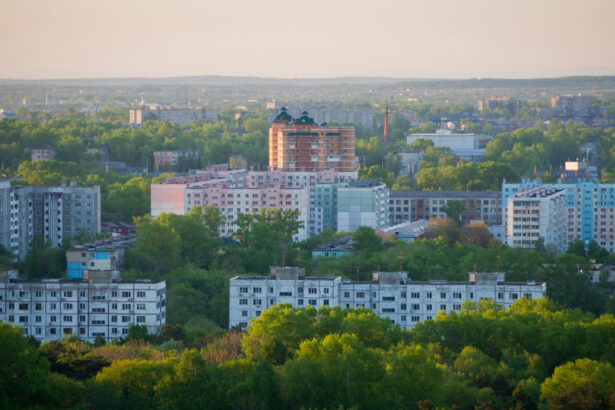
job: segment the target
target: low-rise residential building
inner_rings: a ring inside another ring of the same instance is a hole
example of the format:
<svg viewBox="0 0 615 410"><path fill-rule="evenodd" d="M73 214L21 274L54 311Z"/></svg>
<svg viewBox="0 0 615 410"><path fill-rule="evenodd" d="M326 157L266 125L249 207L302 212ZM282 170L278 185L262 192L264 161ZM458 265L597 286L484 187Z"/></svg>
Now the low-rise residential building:
<svg viewBox="0 0 615 410"><path fill-rule="evenodd" d="M34 337L38 342L59 340L66 336L76 336L87 342L94 342L98 336L107 342L126 336L131 325L144 325L150 334L156 334L166 322L166 281L140 280L136 281L112 280L109 275L95 275L82 280L46 279L41 281L19 280L16 271L0 273L0 323L14 324L22 328L26 335Z"/></svg>
<svg viewBox="0 0 615 410"><path fill-rule="evenodd" d="M420 237L426 230L429 222L425 219L421 219L416 221L409 221L403 222L399 224L393 225L386 228L382 229L382 234L386 236L393 235L395 236L395 238L404 242L410 242Z"/></svg>
<svg viewBox="0 0 615 410"><path fill-rule="evenodd" d="M421 321L432 319L439 312L460 311L463 301L479 302L484 299L490 299L507 308L522 297L536 299L544 296L546 292L546 284L533 282L505 282L505 273L469 273L469 282L448 282L444 280L435 280L423 282L414 282L408 277L406 272L373 272L373 281L363 282L347 280L340 277L305 277L305 269L294 267L272 267L269 277L236 276L230 280L229 317L229 328L245 329L251 320L259 317L263 311L277 304L287 303L296 308L328 306L339 306L345 308L366 308L404 328L411 328Z"/></svg>
<svg viewBox="0 0 615 410"><path fill-rule="evenodd" d="M153 153L154 163L154 168L156 171L164 169L175 169L179 165L182 160L191 161L193 162L199 158L199 154L197 150L170 150L168 151L156 151Z"/></svg>
<svg viewBox="0 0 615 410"><path fill-rule="evenodd" d="M331 258L329 257L338 258L345 256L349 256L355 253L355 250L352 244L352 236L343 236L345 237L338 238L330 242L320 245L316 246L312 251L312 258L324 257Z"/></svg>
<svg viewBox="0 0 615 410"><path fill-rule="evenodd" d="M337 232L353 232L361 226L366 226L376 229L381 229L389 225L389 190L385 184L373 180L365 179L342 184L337 189Z"/></svg>
<svg viewBox="0 0 615 410"><path fill-rule="evenodd" d="M553 245L559 254L566 251L566 224L565 193L563 189L540 187L536 187L508 197L505 229L506 235L506 243L510 246L519 247L527 249L534 249L539 238L543 238L545 246Z"/></svg>
<svg viewBox="0 0 615 410"><path fill-rule="evenodd" d="M119 278L119 271L123 264L124 260L125 250L135 244L136 235L104 239L88 242L77 245L66 251L68 274L71 279L83 279L85 271L112 271L116 277Z"/></svg>
<svg viewBox="0 0 615 410"><path fill-rule="evenodd" d="M118 221L120 222L104 221L101 224L101 232L110 232L114 238L115 237L130 235L136 233L135 225L126 222Z"/></svg>
<svg viewBox="0 0 615 410"><path fill-rule="evenodd" d="M461 218L462 223L467 223L471 221L483 221L489 226L502 224L502 206L501 199L502 193L498 191L391 191L389 195L389 216L391 224L397 224L407 221L414 221L422 219L429 219L435 217L447 217L442 208L449 200L459 200L464 202L465 208Z"/></svg>
<svg viewBox="0 0 615 410"><path fill-rule="evenodd" d="M31 152L31 161L33 162L43 160L50 160L55 158L56 152L55 150L50 148L45 148L47 149L32 149Z"/></svg>

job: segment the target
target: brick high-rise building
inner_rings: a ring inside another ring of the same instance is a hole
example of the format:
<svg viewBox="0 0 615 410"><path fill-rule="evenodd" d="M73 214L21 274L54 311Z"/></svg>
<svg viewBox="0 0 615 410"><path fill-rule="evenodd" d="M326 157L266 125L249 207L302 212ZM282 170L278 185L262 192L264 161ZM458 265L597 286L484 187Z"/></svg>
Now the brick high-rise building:
<svg viewBox="0 0 615 410"><path fill-rule="evenodd" d="M354 127L343 126L331 127L324 123L319 125L304 111L299 119L294 119L288 114L287 109L283 108L272 124L269 133L269 167L292 171L307 171L329 169L344 172L356 171L357 159L355 155L355 131Z"/></svg>

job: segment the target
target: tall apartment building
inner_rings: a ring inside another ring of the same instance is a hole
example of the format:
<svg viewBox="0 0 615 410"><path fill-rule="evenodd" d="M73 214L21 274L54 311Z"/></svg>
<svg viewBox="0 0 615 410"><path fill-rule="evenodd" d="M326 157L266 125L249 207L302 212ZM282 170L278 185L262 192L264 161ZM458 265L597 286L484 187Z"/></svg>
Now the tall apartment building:
<svg viewBox="0 0 615 410"><path fill-rule="evenodd" d="M299 118L295 119L288 114L284 107L269 128L269 167L290 171L314 171L328 169L333 169L343 172L351 172L357 169L358 162L355 153L355 132L354 127L330 127L325 124L318 125L312 118L308 117L307 112L303 112Z"/></svg>
<svg viewBox="0 0 615 410"><path fill-rule="evenodd" d="M330 169L313 172L292 172L275 169L266 171L242 170L223 170L197 171L192 176L167 179L158 184L151 184L151 214L157 217L161 212L180 214L186 214L192 206L214 205L220 207L227 217L222 236L230 236L234 229L234 221L239 213L247 213L265 208L299 209L304 226L300 236L305 237L322 232L326 228L336 229L337 195L336 190L339 183L355 180L358 172L340 172ZM283 195L282 202L262 199ZM286 195L290 195L292 200L286 201ZM272 188L276 192L269 192Z"/></svg>
<svg viewBox="0 0 615 410"><path fill-rule="evenodd" d="M376 229L382 229L389 225L389 190L384 183L371 180L360 180L342 184L337 189L337 232L355 231L361 226L367 226Z"/></svg>
<svg viewBox="0 0 615 410"><path fill-rule="evenodd" d="M144 121L151 119L160 122L175 122L181 125L186 125L192 121L210 121L215 122L219 121L220 111L217 109L208 109L201 107L183 109L179 109L168 107L162 107L158 105L154 105L147 108L133 109L129 110L129 124L137 126L142 125Z"/></svg>
<svg viewBox="0 0 615 410"><path fill-rule="evenodd" d="M18 280L16 271L0 272L0 323L15 324L22 328L26 334L41 342L46 341L59 340L66 336L74 335L85 341L94 342L97 336L108 342L120 337L126 337L132 324L145 326L150 334L157 334L166 320L166 281L137 280L133 281L88 278L81 280L47 279L40 281Z"/></svg>
<svg viewBox="0 0 615 410"><path fill-rule="evenodd" d="M309 112L317 123L334 123L344 124L351 123L358 124L367 129L373 129L374 121L374 114L372 109L363 107L343 108L338 107L333 104L294 103L287 103L281 104L274 101L267 103L266 107L267 113L267 121L272 124L285 107L289 115L296 118L300 117L303 111Z"/></svg>
<svg viewBox="0 0 615 410"><path fill-rule="evenodd" d="M450 200L459 200L464 202L465 209L462 215L462 223L479 220L483 221L489 226L502 224L502 204L500 191L391 191L389 195L389 215L391 224L398 224L405 221L413 221L438 217L447 217L441 208Z"/></svg>
<svg viewBox="0 0 615 410"><path fill-rule="evenodd" d="M565 191L562 189L542 187L536 187L513 195L507 198L505 233L506 242L509 246L520 247L527 249L534 249L537 239L544 238L545 246L554 245L559 253L566 252L566 226Z"/></svg>
<svg viewBox="0 0 615 410"><path fill-rule="evenodd" d="M435 147L448 147L458 157L467 161L479 161L484 155L485 149L479 147L481 140L489 140L491 137L469 133L455 133L451 130L447 129L438 129L436 133L428 134L412 134L407 137L407 144L409 145L416 140L421 139L427 139L433 142Z"/></svg>
<svg viewBox="0 0 615 410"><path fill-rule="evenodd" d="M170 150L166 151L156 151L153 153L154 163L154 168L156 171L164 169L175 169L179 164L182 158L193 161L199 158L199 154L197 150Z"/></svg>
<svg viewBox="0 0 615 410"><path fill-rule="evenodd" d="M517 100L513 98L509 97L493 97L485 99L478 101L478 111L491 110L498 108L513 108Z"/></svg>
<svg viewBox="0 0 615 410"><path fill-rule="evenodd" d="M124 261L125 250L135 244L136 234L127 236L110 238L93 241L76 245L66 252L68 274L71 279L81 279L89 272L101 271L106 272L112 272L113 277L119 278L119 271Z"/></svg>
<svg viewBox="0 0 615 410"><path fill-rule="evenodd" d="M504 223L507 217L507 212L506 208L509 197L519 192L523 192L536 187L543 187L563 190L565 197L565 229L564 236L566 244L575 239L579 239L588 244L592 239L610 252L615 252L615 183L601 183L591 180L580 180L575 183L559 183L543 184L541 180L534 180L524 179L519 183L503 183L502 188L502 200Z"/></svg>
<svg viewBox="0 0 615 410"><path fill-rule="evenodd" d="M229 328L245 329L251 319L258 318L262 312L277 304L287 303L296 308L330 306L339 306L345 308L353 308L364 307L404 328L411 328L421 321L432 319L440 311L460 311L462 303L467 300L478 302L483 299L491 299L507 308L522 297L536 299L544 296L546 292L546 284L533 282L505 282L505 273L469 273L469 282L448 282L444 280L435 280L424 282L414 282L408 277L406 272L373 272L373 281L363 282L353 281L336 277L307 277L303 268L291 267L272 267L269 277L238 276L231 279L229 293Z"/></svg>
<svg viewBox="0 0 615 410"><path fill-rule="evenodd" d="M563 115L569 117L589 117L591 113L591 101L589 97L584 96L581 94L566 94L557 96L551 98L551 107L558 111Z"/></svg>
<svg viewBox="0 0 615 410"><path fill-rule="evenodd" d="M38 236L53 247L59 247L66 238L71 238L84 232L92 236L100 232L101 209L100 204L100 190L99 186L87 187L78 187L73 183L59 187L41 186L11 186L10 181L0 181L0 215L5 215L0 222L0 244L6 248L13 254L15 259L23 259L26 255L34 238Z"/></svg>

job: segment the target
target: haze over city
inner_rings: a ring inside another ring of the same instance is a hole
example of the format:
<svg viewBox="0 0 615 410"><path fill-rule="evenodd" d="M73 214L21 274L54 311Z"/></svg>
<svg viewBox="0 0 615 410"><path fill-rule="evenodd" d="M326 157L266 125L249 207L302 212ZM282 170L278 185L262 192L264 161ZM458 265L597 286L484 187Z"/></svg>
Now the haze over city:
<svg viewBox="0 0 615 410"><path fill-rule="evenodd" d="M95 1L60 0L51 2L35 0L4 1L0 1L0 52L3 56L0 78L23 78L160 77L198 75L239 75L288 78L353 76L378 76L436 78L464 78L481 77L522 78L573 75L615 75L615 27L610 20L615 13L615 3L611 0L556 0L507 2L486 0L463 2L451 0L431 1L300 1L296 0L230 1Z"/></svg>

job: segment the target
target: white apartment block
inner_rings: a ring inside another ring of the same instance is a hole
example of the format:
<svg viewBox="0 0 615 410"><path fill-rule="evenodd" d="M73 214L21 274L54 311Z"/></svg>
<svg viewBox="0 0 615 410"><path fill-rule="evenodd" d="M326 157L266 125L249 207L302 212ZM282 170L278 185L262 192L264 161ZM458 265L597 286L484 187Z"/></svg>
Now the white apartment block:
<svg viewBox="0 0 615 410"><path fill-rule="evenodd" d="M39 341L59 340L66 336L74 335L85 341L94 342L98 335L108 342L119 337L126 337L131 324L145 326L150 334L157 334L166 320L166 281L139 280L135 281L113 280L81 280L47 279L40 281L18 280L16 271L0 272L0 323L15 324L22 328L27 336L32 336Z"/></svg>
<svg viewBox="0 0 615 410"><path fill-rule="evenodd" d="M11 252L16 260L24 259L27 254L34 238L39 237L54 247L60 246L65 238L70 238L84 232L92 236L100 232L101 209L100 204L100 190L99 186L89 187L78 187L73 183L59 187L41 186L11 186L10 182L3 179L0 183L0 244Z"/></svg>
<svg viewBox="0 0 615 410"><path fill-rule="evenodd" d="M245 329L251 319L258 318L263 311L276 304L287 303L296 308L328 306L339 306L345 308L353 308L364 307L404 328L411 328L421 321L432 319L440 311L460 311L462 303L467 300L477 302L484 299L490 299L507 308L522 297L536 299L544 296L546 292L546 284L533 282L505 282L505 273L469 273L469 282L449 282L442 280L423 282L414 282L408 277L406 272L374 272L372 282L360 282L343 279L339 277L306 277L304 268L288 267L284 268L272 267L270 276L264 277L236 276L230 280L229 319L229 328Z"/></svg>
<svg viewBox="0 0 615 410"><path fill-rule="evenodd" d="M381 229L389 226L389 190L384 183L372 180L367 179L340 185L337 190L337 232L354 232L361 226L366 226L376 229Z"/></svg>
<svg viewBox="0 0 615 410"><path fill-rule="evenodd" d="M565 252L567 242L566 238L567 222L566 198L564 189L558 188L536 187L508 197L505 213L505 234L506 242L509 246L520 247L527 249L534 249L536 241L542 237L545 242L545 246L552 245L556 247L558 253Z"/></svg>
<svg viewBox="0 0 615 410"><path fill-rule="evenodd" d="M208 109L200 107L182 109L178 109L165 106L154 105L144 109L131 109L129 112L129 124L138 126L142 125L145 120L152 119L161 122L175 122L181 125L186 125L192 121L210 121L215 122L219 121L220 113L219 109Z"/></svg>

